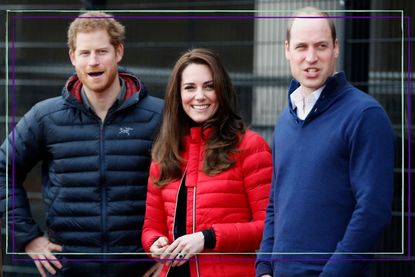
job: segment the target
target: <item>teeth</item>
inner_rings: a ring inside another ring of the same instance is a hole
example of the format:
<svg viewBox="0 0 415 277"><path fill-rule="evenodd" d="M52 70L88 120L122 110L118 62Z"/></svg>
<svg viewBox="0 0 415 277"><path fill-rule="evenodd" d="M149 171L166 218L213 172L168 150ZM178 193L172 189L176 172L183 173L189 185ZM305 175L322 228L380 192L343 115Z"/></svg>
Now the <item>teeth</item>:
<svg viewBox="0 0 415 277"><path fill-rule="evenodd" d="M310 73L314 73L318 71L315 69L308 69L307 72Z"/></svg>
<svg viewBox="0 0 415 277"><path fill-rule="evenodd" d="M192 106L194 109L201 110L205 109L209 107L209 105L196 105L198 106L194 105Z"/></svg>

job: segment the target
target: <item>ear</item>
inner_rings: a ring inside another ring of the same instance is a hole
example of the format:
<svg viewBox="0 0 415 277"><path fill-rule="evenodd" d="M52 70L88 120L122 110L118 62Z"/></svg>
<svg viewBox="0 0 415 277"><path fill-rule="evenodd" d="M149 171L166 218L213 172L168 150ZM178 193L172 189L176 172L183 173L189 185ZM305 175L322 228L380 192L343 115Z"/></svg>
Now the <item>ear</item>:
<svg viewBox="0 0 415 277"><path fill-rule="evenodd" d="M117 63L118 63L122 60L124 53L124 45L122 44L120 44L115 47L116 59Z"/></svg>
<svg viewBox="0 0 415 277"><path fill-rule="evenodd" d="M337 38L334 43L334 55L336 59L339 55L339 44Z"/></svg>
<svg viewBox="0 0 415 277"><path fill-rule="evenodd" d="M69 54L68 52L72 65L75 66L76 59L75 58L75 52L73 50L69 50Z"/></svg>
<svg viewBox="0 0 415 277"><path fill-rule="evenodd" d="M290 56L289 53L289 43L286 39L285 44L285 56L287 60L291 59L288 57Z"/></svg>

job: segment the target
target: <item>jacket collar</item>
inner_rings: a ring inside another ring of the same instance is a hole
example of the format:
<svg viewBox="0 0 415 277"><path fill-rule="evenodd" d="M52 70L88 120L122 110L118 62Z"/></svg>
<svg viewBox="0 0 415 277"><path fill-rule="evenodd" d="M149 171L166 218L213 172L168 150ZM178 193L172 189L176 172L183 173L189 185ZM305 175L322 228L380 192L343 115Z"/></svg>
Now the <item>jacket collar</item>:
<svg viewBox="0 0 415 277"><path fill-rule="evenodd" d="M123 79L126 88L124 100L122 105L117 109L122 109L132 105L139 101L147 95L147 91L143 83L134 75L123 68L119 66L119 71L118 73L119 77ZM81 95L82 82L78 78L76 73L69 78L64 87L62 93L63 98L70 104L79 108L84 108L82 104Z"/></svg>
<svg viewBox="0 0 415 277"><path fill-rule="evenodd" d="M186 143L188 144L192 144L204 142L209 136L213 134L214 130L212 127L205 129L201 126L194 126L189 128L189 132L187 136L186 137Z"/></svg>

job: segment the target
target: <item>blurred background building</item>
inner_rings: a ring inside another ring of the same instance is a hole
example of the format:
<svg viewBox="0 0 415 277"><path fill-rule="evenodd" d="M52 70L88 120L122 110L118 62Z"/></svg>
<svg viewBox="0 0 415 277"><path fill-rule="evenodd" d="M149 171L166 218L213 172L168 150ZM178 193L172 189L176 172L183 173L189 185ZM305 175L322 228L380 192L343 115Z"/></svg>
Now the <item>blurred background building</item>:
<svg viewBox="0 0 415 277"><path fill-rule="evenodd" d="M33 0L20 1L2 0L0 6L0 137L2 142L6 135L6 126L11 130L13 117L15 122L38 101L59 95L66 80L74 71L69 61L66 43L67 26L80 11L92 9L119 10L123 12L112 12L126 27L125 55L121 64L140 76L152 95L163 98L166 83L173 65L182 52L193 47L205 47L214 49L219 53L233 80L240 98L240 105L244 119L251 128L261 133L270 144L276 118L287 104L287 87L291 78L283 47L285 37L286 19L277 18L290 15L289 11L306 6L315 6L332 11L330 15L344 17L335 20L341 51L337 68L345 72L351 82L374 97L383 105L391 120L397 136L395 178L395 192L392 221L381 241L377 252L394 254L383 254L375 256L380 260L373 262L374 276L415 276L414 231L409 241L408 227L415 231L414 163L409 166L409 149L414 149L414 118L407 107L414 106L414 87L413 83L408 96L408 83L414 81L415 54L408 60L408 40L411 50L415 49L413 32L408 36L408 18L402 22L401 14L415 21L415 2L407 0L331 0L310 1L290 0L230 0L224 1L164 0L144 1L106 0L59 1ZM29 175L25 183L31 203L33 216L44 226L44 212L41 200L40 175L40 166L36 166ZM10 255L5 255L4 227L2 231L3 276L38 276L33 263L12 262ZM412 195L408 195L408 178L412 179ZM358 16L372 16L361 20L352 17ZM220 18L200 18L204 16L219 16ZM10 45L6 46L6 29ZM408 76L408 61L412 65ZM6 51L9 60L6 68ZM186 16L179 19L171 16ZM398 261L405 258L409 261Z"/></svg>

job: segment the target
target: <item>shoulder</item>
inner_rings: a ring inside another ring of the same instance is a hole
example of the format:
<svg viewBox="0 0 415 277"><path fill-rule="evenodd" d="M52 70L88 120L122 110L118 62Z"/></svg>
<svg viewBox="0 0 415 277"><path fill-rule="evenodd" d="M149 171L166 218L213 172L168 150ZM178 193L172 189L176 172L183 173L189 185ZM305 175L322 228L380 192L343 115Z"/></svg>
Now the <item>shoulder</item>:
<svg viewBox="0 0 415 277"><path fill-rule="evenodd" d="M36 118L36 119L40 120L44 117L59 111L60 111L67 108L64 104L65 100L61 97L63 96L58 96L41 101L34 105L28 114L33 113Z"/></svg>
<svg viewBox="0 0 415 277"><path fill-rule="evenodd" d="M286 107L285 107L277 117L275 121L275 125L284 123L290 116L290 110L288 106Z"/></svg>
<svg viewBox="0 0 415 277"><path fill-rule="evenodd" d="M270 169L272 165L271 151L269 146L265 140L259 134L255 132L250 130L246 130L246 131L240 145L237 158L238 162L244 169L245 174L249 175L253 171L257 171L259 168L264 169Z"/></svg>
<svg viewBox="0 0 415 277"><path fill-rule="evenodd" d="M368 109L377 108L383 110L382 106L379 103L376 99L367 93L364 92L352 86L345 92L345 99L348 103L350 108L355 112L361 112Z"/></svg>
<svg viewBox="0 0 415 277"><path fill-rule="evenodd" d="M150 170L156 171L157 172L159 171L159 167L160 167L159 163L153 160L152 159L150 166Z"/></svg>
<svg viewBox="0 0 415 277"><path fill-rule="evenodd" d="M379 102L375 98L368 94L358 89L353 87L347 94L346 98L348 98L346 105L343 105L344 109L343 110L345 115L348 114L346 117L350 120L350 124L352 124L364 121L372 122L374 124L384 121L387 125L391 124L389 118L386 112Z"/></svg>
<svg viewBox="0 0 415 277"><path fill-rule="evenodd" d="M148 95L147 95L139 101L138 106L140 109L144 109L154 113L160 114L161 115L163 111L164 104L164 100L163 100L159 98Z"/></svg>
<svg viewBox="0 0 415 277"><path fill-rule="evenodd" d="M242 134L242 138L239 149L242 150L253 152L270 151L270 148L268 144L262 136L256 132L251 130L247 129L243 135Z"/></svg>
<svg viewBox="0 0 415 277"><path fill-rule="evenodd" d="M347 93L346 98L346 104L342 106L342 116L344 119L346 133L350 134L353 138L356 134L363 133L368 136L379 135L375 130L378 129L385 133L387 129L392 134L393 132L391 123L389 117L386 112L377 100L370 95L356 88L352 87Z"/></svg>
<svg viewBox="0 0 415 277"><path fill-rule="evenodd" d="M154 185L155 180L158 180L160 177L160 164L153 160L150 165L149 174L149 182Z"/></svg>

